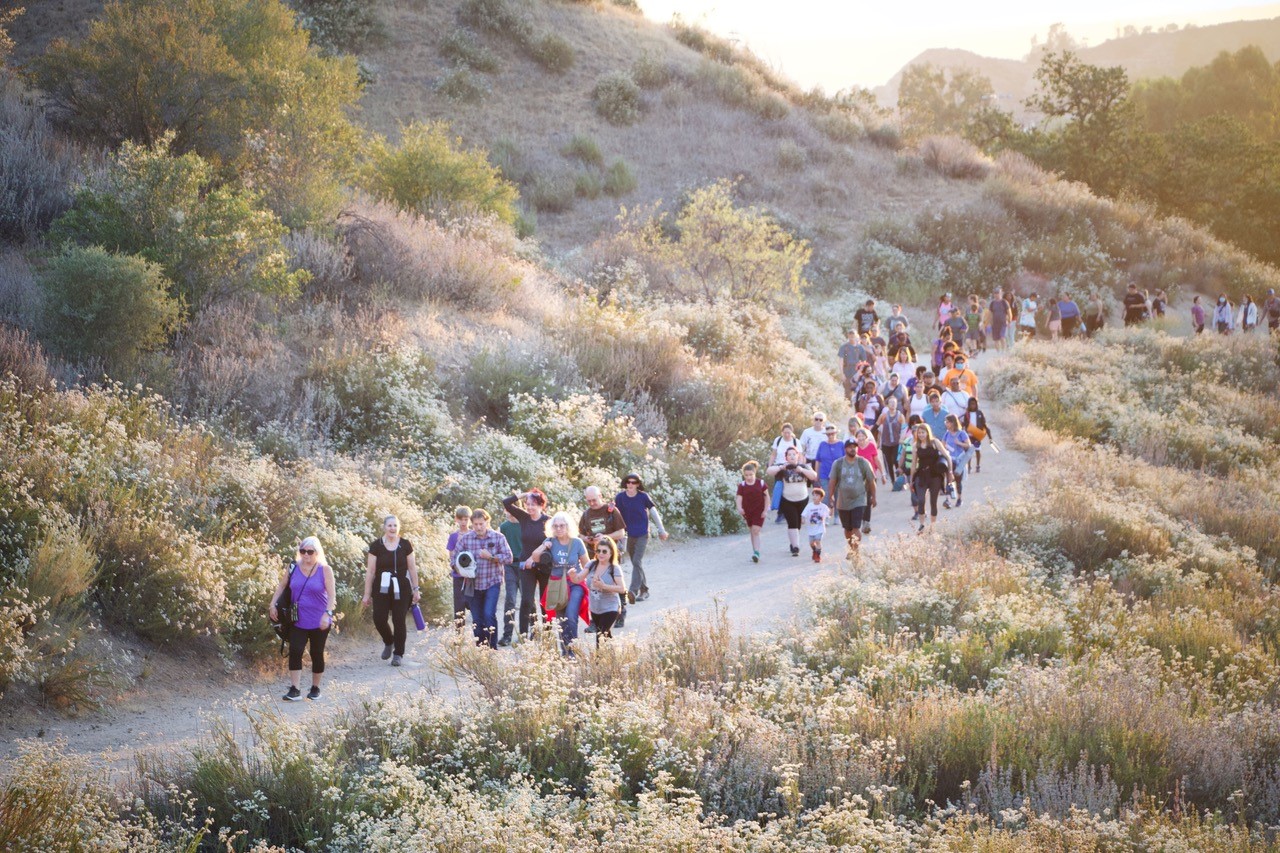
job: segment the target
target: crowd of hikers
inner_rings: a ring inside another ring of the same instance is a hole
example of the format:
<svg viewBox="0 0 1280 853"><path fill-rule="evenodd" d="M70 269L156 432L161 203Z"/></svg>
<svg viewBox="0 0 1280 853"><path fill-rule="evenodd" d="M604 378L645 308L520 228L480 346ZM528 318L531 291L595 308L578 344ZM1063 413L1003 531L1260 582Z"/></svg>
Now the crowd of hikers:
<svg viewBox="0 0 1280 853"><path fill-rule="evenodd" d="M858 309L837 355L850 411L842 425L818 410L802 432L786 422L771 443L767 460L743 463L734 500L748 531L751 562L760 563L767 516L786 528L785 554L800 556L802 529L813 562L822 562L826 528L838 523L844 532L847 558L856 560L886 491L907 493L912 525L923 535L936 523L940 508L962 507L967 477L981 472L983 446L999 451L980 403L980 385L972 356L1046 333L1051 339L1093 335L1106 326L1109 311L1095 294L1081 306L1067 293L1047 298L997 289L990 298L941 296L924 334L916 332L898 304L883 319L870 299ZM447 542L455 627L463 632L469 612L475 643L497 649L546 629L556 637L564 654L573 656L581 622L598 642L625 625L627 607L650 597L643 563L650 535L668 539L659 509L638 475L631 472L611 498L597 485L584 489L585 509L575 518L563 511L549 515L546 495L535 487L503 499L499 525L486 509L459 506ZM318 539L305 538L273 594L268 613L288 650L291 685L284 699L299 700L302 656L308 649L313 667L309 699L319 698L326 638L335 624L335 580ZM380 536L368 545L362 605L369 607L383 644L381 658L402 666L410 613L421 630L420 589L413 545L400 534L399 519L387 516ZM1260 306L1247 296L1237 307L1223 294L1209 313L1195 296L1190 310L1196 335L1210 322L1217 333L1248 332L1264 321L1272 333L1280 331L1280 299L1270 289ZM1122 300L1123 324L1132 325L1166 316L1169 302L1164 291L1143 292L1131 284Z"/></svg>

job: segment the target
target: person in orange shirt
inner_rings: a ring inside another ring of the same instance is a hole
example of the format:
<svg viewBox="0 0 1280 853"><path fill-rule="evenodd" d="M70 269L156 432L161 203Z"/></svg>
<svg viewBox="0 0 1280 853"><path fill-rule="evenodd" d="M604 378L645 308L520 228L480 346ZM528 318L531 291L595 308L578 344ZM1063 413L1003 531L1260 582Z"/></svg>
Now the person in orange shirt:
<svg viewBox="0 0 1280 853"><path fill-rule="evenodd" d="M955 357L954 366L945 375L943 379L943 386L949 388L953 379L959 380L960 387L972 397L977 397L978 379L976 375L968 365L968 360L965 354L959 352Z"/></svg>

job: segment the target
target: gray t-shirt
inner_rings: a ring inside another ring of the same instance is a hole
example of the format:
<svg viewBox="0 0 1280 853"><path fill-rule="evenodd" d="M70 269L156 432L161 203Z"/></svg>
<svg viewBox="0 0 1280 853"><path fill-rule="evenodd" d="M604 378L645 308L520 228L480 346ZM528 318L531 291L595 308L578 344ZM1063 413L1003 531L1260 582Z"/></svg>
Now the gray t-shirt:
<svg viewBox="0 0 1280 853"><path fill-rule="evenodd" d="M831 470L830 477L834 482L839 501L839 509L846 510L866 506L869 488L868 484L873 482L874 473L869 462L860 455L851 461L846 455L834 463Z"/></svg>
<svg viewBox="0 0 1280 853"><path fill-rule="evenodd" d="M591 588L592 582L598 575L602 582L617 586L623 583L622 573L617 565L611 565L601 568L594 559L588 566L589 572L586 578L589 598L589 608L592 613L603 613L619 611L620 605L619 594L614 592L600 592Z"/></svg>

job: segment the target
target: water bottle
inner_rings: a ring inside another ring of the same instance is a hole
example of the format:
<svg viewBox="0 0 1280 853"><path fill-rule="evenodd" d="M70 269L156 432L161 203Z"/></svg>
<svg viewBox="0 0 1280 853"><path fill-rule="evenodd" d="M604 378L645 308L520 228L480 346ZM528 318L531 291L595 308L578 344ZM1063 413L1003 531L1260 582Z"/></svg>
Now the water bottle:
<svg viewBox="0 0 1280 853"><path fill-rule="evenodd" d="M411 610L417 631L424 631L426 627L425 619L418 604L413 604Z"/></svg>

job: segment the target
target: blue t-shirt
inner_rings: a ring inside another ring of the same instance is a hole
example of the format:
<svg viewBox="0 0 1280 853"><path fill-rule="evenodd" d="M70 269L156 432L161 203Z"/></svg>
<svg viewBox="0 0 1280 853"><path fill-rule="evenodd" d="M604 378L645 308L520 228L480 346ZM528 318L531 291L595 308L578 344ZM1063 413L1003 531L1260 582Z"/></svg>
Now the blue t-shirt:
<svg viewBox="0 0 1280 853"><path fill-rule="evenodd" d="M553 562L552 575L556 577L562 576L567 567L579 565L579 559L587 554L586 547L583 541L576 537L572 537L566 544L554 538L546 540Z"/></svg>
<svg viewBox="0 0 1280 853"><path fill-rule="evenodd" d="M649 532L649 523L648 510L656 506L646 492L639 492L633 497L628 496L626 492L622 491L615 496L615 505L621 513L628 537L638 537L647 536Z"/></svg>
<svg viewBox="0 0 1280 853"><path fill-rule="evenodd" d="M1059 303L1059 314L1061 319L1070 319L1080 316L1080 311L1076 303L1072 300L1064 300Z"/></svg>
<svg viewBox="0 0 1280 853"><path fill-rule="evenodd" d="M954 432L956 433L945 432L940 436L950 455L954 459L965 449L961 446L968 434L961 431Z"/></svg>
<svg viewBox="0 0 1280 853"><path fill-rule="evenodd" d="M838 441L836 442L824 442L818 446L816 457L818 464L818 474L820 483L824 484L829 476L831 468L835 461L844 455L844 442Z"/></svg>
<svg viewBox="0 0 1280 853"><path fill-rule="evenodd" d="M937 413L933 412L932 406L930 404L921 415L923 422L929 426L935 438L941 438L946 430L945 420L948 414L945 407L939 409Z"/></svg>

